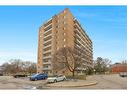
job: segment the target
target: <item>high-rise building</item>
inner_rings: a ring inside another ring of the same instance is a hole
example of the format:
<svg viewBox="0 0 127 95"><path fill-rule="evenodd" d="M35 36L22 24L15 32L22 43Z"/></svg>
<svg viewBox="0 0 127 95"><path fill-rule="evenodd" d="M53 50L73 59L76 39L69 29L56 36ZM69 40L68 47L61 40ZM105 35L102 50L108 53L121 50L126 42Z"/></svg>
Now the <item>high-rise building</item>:
<svg viewBox="0 0 127 95"><path fill-rule="evenodd" d="M87 35L85 30L83 29L78 21L72 14L69 10L68 7L58 14L54 16L43 24L40 28L39 30L38 41L38 54L37 71L38 73L45 72L49 74L53 73L52 72L52 61L51 61L53 56L52 56L55 52L61 48L66 47L76 48L80 50L81 46L82 47L85 53L84 54L84 63L89 65L93 63L93 53L92 42L88 35Z"/></svg>

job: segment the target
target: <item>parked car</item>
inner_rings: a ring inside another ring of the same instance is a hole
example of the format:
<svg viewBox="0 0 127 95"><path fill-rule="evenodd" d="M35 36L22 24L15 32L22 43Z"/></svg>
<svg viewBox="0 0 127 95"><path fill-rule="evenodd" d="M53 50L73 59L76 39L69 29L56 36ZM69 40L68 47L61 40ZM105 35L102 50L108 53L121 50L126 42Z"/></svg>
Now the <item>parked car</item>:
<svg viewBox="0 0 127 95"><path fill-rule="evenodd" d="M127 72L121 72L119 75L122 77L127 77Z"/></svg>
<svg viewBox="0 0 127 95"><path fill-rule="evenodd" d="M28 76L24 74L16 74L12 76L15 78L26 77Z"/></svg>
<svg viewBox="0 0 127 95"><path fill-rule="evenodd" d="M50 77L47 79L47 83L53 83L66 80L66 77L63 75L56 75L52 77Z"/></svg>
<svg viewBox="0 0 127 95"><path fill-rule="evenodd" d="M46 79L48 78L48 75L45 73L41 73L39 74L35 74L30 77L30 80L33 81Z"/></svg>

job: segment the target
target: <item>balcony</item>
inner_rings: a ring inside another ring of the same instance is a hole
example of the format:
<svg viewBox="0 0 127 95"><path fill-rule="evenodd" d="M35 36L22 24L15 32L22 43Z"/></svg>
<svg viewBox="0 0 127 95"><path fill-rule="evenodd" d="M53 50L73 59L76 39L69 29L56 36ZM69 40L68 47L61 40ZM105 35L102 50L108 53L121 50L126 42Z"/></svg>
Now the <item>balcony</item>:
<svg viewBox="0 0 127 95"><path fill-rule="evenodd" d="M52 31L52 28L50 28L50 29L45 31L44 34L45 34L50 31Z"/></svg>
<svg viewBox="0 0 127 95"><path fill-rule="evenodd" d="M43 56L43 59L49 58L53 57L50 55L48 56Z"/></svg>
<svg viewBox="0 0 127 95"><path fill-rule="evenodd" d="M45 41L44 40L44 44L45 44L50 41L52 41L52 37L51 39L49 39Z"/></svg>
<svg viewBox="0 0 127 95"><path fill-rule="evenodd" d="M48 47L51 47L53 45L51 44L44 46L43 50L44 49Z"/></svg>
<svg viewBox="0 0 127 95"><path fill-rule="evenodd" d="M44 28L45 32L50 30L51 28L52 30L52 24L48 25L48 26Z"/></svg>
<svg viewBox="0 0 127 95"><path fill-rule="evenodd" d="M51 61L46 61L48 62L43 62L44 65L50 65L51 63Z"/></svg>
<svg viewBox="0 0 127 95"><path fill-rule="evenodd" d="M48 36L52 36L52 34L53 33L49 34L45 36L44 35L44 39L50 37Z"/></svg>
<svg viewBox="0 0 127 95"><path fill-rule="evenodd" d="M52 25L52 22L48 23L47 23L44 28L45 29L51 25Z"/></svg>
<svg viewBox="0 0 127 95"><path fill-rule="evenodd" d="M44 26L46 27L48 25L52 23L52 18L44 22Z"/></svg>
<svg viewBox="0 0 127 95"><path fill-rule="evenodd" d="M47 51L43 51L43 53L47 53L52 51L50 50L45 50Z"/></svg>

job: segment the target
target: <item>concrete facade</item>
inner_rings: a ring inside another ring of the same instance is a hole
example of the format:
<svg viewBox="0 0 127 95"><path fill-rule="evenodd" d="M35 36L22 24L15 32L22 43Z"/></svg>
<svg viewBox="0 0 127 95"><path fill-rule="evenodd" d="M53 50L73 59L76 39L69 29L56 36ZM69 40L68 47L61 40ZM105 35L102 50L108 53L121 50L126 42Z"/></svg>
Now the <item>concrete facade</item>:
<svg viewBox="0 0 127 95"><path fill-rule="evenodd" d="M38 41L38 50L37 73L46 72L44 73L52 74L52 56L55 52L61 48L66 47L76 48L80 50L81 46L84 50L84 62L86 62L88 64L92 64L93 62L93 49L92 42L88 35L87 35L85 31L81 26L79 22L77 20L71 13L67 8L58 14L54 16L42 25L39 30Z"/></svg>

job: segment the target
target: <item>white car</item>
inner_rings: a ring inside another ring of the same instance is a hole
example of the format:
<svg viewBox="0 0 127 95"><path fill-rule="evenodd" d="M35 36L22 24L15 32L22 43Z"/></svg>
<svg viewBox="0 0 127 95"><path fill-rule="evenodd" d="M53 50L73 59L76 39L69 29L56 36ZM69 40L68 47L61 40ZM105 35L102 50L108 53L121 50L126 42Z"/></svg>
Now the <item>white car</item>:
<svg viewBox="0 0 127 95"><path fill-rule="evenodd" d="M55 82L53 83L66 80L66 77L63 75L58 75L51 77L47 78L47 83L52 83Z"/></svg>

